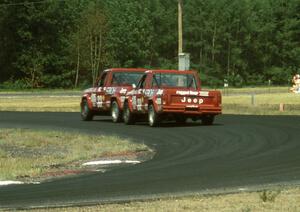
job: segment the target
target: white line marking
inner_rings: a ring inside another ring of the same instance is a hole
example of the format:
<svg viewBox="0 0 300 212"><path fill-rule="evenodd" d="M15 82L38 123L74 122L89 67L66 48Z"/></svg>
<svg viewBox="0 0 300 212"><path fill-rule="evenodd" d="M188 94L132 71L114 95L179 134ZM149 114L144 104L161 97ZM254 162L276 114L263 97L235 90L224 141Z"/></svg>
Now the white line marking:
<svg viewBox="0 0 300 212"><path fill-rule="evenodd" d="M14 185L29 184L40 184L40 182L34 182L26 183L19 181L0 181L0 186Z"/></svg>
<svg viewBox="0 0 300 212"><path fill-rule="evenodd" d="M105 165L120 164L124 163L131 164L137 164L141 162L139 161L135 161L127 160L121 161L123 160L104 160L100 161L93 161L87 162L81 165L85 166L98 165Z"/></svg>
<svg viewBox="0 0 300 212"><path fill-rule="evenodd" d="M3 186L17 184L25 184L23 182L19 181L0 181L0 186Z"/></svg>

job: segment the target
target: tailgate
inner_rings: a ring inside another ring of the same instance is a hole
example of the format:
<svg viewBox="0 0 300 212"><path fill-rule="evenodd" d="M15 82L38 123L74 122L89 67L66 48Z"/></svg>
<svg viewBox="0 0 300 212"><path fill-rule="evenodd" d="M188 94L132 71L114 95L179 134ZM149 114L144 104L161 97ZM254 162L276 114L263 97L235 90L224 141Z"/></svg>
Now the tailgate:
<svg viewBox="0 0 300 212"><path fill-rule="evenodd" d="M197 92L185 92L173 94L170 97L169 105L185 106L189 107L190 106L200 106L198 105L205 106L215 106L219 105L218 102L218 92L214 91L208 92L210 91L201 91Z"/></svg>

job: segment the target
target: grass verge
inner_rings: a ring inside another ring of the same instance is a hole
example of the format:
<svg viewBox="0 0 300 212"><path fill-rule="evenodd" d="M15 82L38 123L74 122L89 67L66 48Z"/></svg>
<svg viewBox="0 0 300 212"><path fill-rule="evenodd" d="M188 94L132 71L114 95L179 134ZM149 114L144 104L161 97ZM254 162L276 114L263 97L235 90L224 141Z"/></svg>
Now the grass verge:
<svg viewBox="0 0 300 212"><path fill-rule="evenodd" d="M267 115L300 115L300 94L287 93L275 93L255 94L252 98L252 95L248 94L230 95L232 96L223 95L223 114L244 114ZM0 96L0 111L32 111L47 112L45 111L54 112L79 112L80 96L53 96L45 94L45 96L26 95L8 96ZM279 112L279 104L284 103L284 112Z"/></svg>
<svg viewBox="0 0 300 212"><path fill-rule="evenodd" d="M69 133L54 131L37 131L21 129L0 129L0 180L16 180L29 181L33 179L39 179L45 177L50 177L52 173L57 173L63 171L76 172L82 169L81 165L83 161L91 160L112 155L124 155L150 152L150 149L146 145L134 143L129 140L122 139L112 136L93 136L74 133Z"/></svg>
<svg viewBox="0 0 300 212"><path fill-rule="evenodd" d="M12 96L14 97L8 96L0 97L0 111L27 111L34 112L32 111L39 112L79 112L80 97L76 96L64 96L60 97L44 96Z"/></svg>
<svg viewBox="0 0 300 212"><path fill-rule="evenodd" d="M108 204L86 207L75 207L65 208L47 209L31 210L34 211L51 211L49 212L63 211L67 212L72 211L146 211L152 212L157 211L209 211L213 212L218 211L222 212L224 211L228 212L235 211L245 212L260 211L268 212L279 211L283 211L298 212L300 209L300 188L288 188L284 190L269 190L258 192L245 192L233 194L215 195L198 195L190 197L176 198L167 198L150 201L124 203L122 204Z"/></svg>
<svg viewBox="0 0 300 212"><path fill-rule="evenodd" d="M268 94L245 95L223 96L223 112L229 114L244 114L267 115L300 115L300 95L292 93L272 93ZM284 106L284 111L279 110L281 102Z"/></svg>

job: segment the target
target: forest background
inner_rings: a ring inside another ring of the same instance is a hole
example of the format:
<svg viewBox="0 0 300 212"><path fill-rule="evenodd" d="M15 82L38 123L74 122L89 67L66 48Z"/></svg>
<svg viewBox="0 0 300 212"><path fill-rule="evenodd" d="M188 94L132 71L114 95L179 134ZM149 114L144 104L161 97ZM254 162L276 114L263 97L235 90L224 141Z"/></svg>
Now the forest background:
<svg viewBox="0 0 300 212"><path fill-rule="evenodd" d="M177 0L24 0L2 0L0 4L0 89L48 88L80 88L87 87L93 83L104 69L112 67L140 67L152 69L177 69L178 63L178 49ZM191 68L198 71L204 85L212 87L221 87L226 79L230 86L284 85L289 84L292 76L300 71L300 0L183 0L183 25L184 51L191 54Z"/></svg>

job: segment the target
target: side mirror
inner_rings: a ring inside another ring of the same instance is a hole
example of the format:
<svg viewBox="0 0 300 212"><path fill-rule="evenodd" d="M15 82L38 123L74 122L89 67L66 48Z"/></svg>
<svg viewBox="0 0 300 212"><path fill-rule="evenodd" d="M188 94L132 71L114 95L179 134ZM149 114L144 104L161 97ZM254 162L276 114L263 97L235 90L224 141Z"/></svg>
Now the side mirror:
<svg viewBox="0 0 300 212"><path fill-rule="evenodd" d="M136 89L136 84L132 84L132 88L135 89Z"/></svg>

